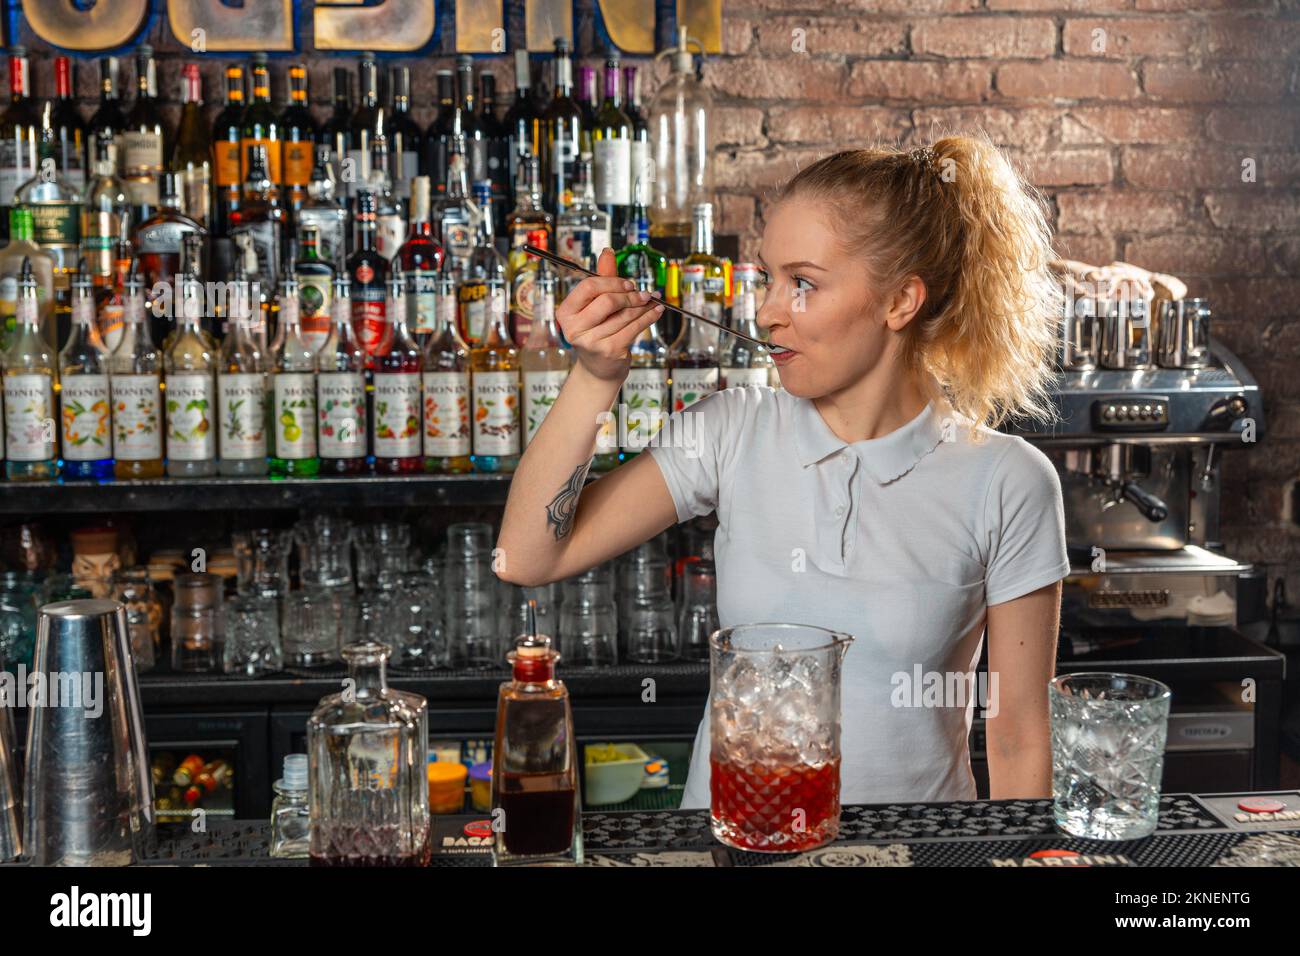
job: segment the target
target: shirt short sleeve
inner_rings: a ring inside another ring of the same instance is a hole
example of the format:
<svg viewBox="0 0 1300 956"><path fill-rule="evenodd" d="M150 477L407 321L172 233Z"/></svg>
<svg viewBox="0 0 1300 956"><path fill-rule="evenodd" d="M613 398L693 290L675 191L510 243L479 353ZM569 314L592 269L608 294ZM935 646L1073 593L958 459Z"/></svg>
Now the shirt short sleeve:
<svg viewBox="0 0 1300 956"><path fill-rule="evenodd" d="M1015 436L995 469L985 505L985 519L990 545L985 579L986 605L995 605L1009 601L1064 578L1070 570L1066 541L1063 502L1059 477L1051 461L1039 449Z"/></svg>
<svg viewBox="0 0 1300 956"><path fill-rule="evenodd" d="M720 489L723 485L722 464L726 458L721 444L728 437L734 441L737 431L732 422L736 394L743 389L725 389L707 396L688 408L671 414L646 449L660 468L674 502L679 522L711 513L718 507Z"/></svg>

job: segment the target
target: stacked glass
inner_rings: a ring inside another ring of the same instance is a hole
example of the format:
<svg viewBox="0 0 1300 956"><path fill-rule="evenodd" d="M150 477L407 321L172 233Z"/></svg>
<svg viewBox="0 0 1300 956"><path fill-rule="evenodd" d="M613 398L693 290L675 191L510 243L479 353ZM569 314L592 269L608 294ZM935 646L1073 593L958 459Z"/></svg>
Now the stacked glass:
<svg viewBox="0 0 1300 956"><path fill-rule="evenodd" d="M481 522L463 522L448 525L443 563L444 621L447 666L454 668L488 669L503 666L505 649L498 628L497 613L500 597L499 583L492 566L492 526Z"/></svg>
<svg viewBox="0 0 1300 956"><path fill-rule="evenodd" d="M559 648L562 659L571 667L596 667L617 664L618 611L614 597L612 564L606 562L564 582L559 632Z"/></svg>

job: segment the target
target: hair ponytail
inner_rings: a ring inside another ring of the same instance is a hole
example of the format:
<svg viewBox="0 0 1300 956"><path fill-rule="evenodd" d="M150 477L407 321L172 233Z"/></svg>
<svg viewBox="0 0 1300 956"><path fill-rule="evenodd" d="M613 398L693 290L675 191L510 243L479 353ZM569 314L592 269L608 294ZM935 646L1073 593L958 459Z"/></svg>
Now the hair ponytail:
<svg viewBox="0 0 1300 956"><path fill-rule="evenodd" d="M1046 392L1056 325L1061 309L1061 290L1051 271L1050 231L1041 198L1017 173L1003 153L985 139L952 135L909 153L894 149L858 149L833 154L800 171L778 192L779 201L795 195L826 200L837 217L838 235L845 250L870 250L867 266L874 287L890 294L910 276L919 276L926 288L927 298L905 332L902 359L911 370L932 373L955 410L976 423L994 427L1013 417L1051 418L1054 414Z"/></svg>

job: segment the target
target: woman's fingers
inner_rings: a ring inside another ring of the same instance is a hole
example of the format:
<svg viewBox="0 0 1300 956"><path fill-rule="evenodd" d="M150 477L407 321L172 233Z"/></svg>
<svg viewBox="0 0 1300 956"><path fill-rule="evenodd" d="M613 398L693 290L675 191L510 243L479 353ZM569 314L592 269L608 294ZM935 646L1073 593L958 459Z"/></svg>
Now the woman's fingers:
<svg viewBox="0 0 1300 956"><path fill-rule="evenodd" d="M629 309L639 309L646 304L648 296L640 292L606 292L598 296L578 312L562 319L560 323L566 337L572 340L574 336L582 334L598 328L609 321L620 312ZM606 334L619 326L617 324L602 335Z"/></svg>
<svg viewBox="0 0 1300 956"><path fill-rule="evenodd" d="M652 302L643 306L621 310L588 334L583 343L586 348L600 351L606 354L619 355L635 340L636 336L662 313L662 307Z"/></svg>
<svg viewBox="0 0 1300 956"><path fill-rule="evenodd" d="M629 280L614 276L587 277L579 282L567 295L557 311L557 317L562 318L580 312L603 294L628 292L634 289L634 284Z"/></svg>

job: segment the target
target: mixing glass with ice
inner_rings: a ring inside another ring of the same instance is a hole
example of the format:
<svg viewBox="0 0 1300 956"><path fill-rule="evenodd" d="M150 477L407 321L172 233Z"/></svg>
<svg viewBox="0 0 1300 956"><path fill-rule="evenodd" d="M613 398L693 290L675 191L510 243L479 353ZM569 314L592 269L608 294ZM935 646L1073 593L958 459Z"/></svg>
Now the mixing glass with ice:
<svg viewBox="0 0 1300 956"><path fill-rule="evenodd" d="M711 635L710 768L712 833L719 841L739 849L776 852L800 852L829 842L837 836L840 811L840 755L841 663L853 637L810 625L766 623L723 628Z"/></svg>

